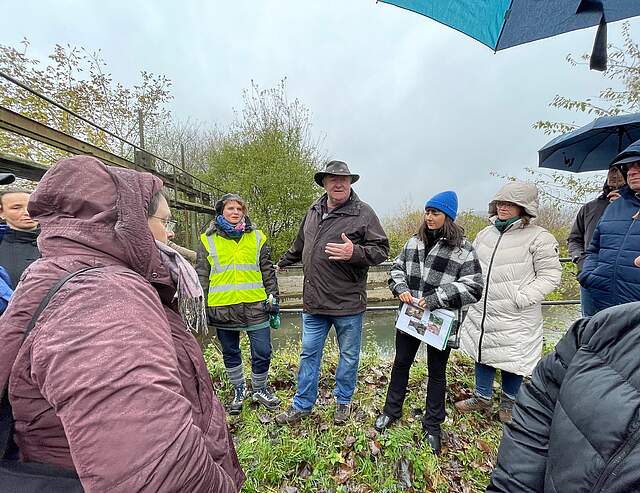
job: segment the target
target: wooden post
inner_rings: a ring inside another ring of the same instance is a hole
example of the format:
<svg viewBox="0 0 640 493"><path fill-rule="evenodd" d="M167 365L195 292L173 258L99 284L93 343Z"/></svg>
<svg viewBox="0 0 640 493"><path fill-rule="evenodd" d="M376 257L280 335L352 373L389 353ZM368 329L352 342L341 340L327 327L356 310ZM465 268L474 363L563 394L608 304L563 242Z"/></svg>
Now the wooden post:
<svg viewBox="0 0 640 493"><path fill-rule="evenodd" d="M145 147L144 134L144 123L143 114L141 109L139 109L138 112L139 137L139 147L142 149L146 148Z"/></svg>

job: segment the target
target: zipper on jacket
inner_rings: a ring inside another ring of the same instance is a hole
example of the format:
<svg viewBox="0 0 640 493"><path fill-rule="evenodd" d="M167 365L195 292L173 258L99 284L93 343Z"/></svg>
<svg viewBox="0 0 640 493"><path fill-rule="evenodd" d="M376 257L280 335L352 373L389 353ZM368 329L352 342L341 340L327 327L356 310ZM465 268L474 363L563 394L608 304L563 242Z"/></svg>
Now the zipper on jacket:
<svg viewBox="0 0 640 493"><path fill-rule="evenodd" d="M609 477L622 462L636 445L640 442L640 423L636 422L635 425L635 430L629 439L620 448L609 461L605 467L594 487L591 493L597 493L603 490L604 485Z"/></svg>
<svg viewBox="0 0 640 493"><path fill-rule="evenodd" d="M488 288L489 286L490 276L494 259L499 245L503 236L509 228L508 227L506 231L500 232L500 235L497 241L492 254L487 272L486 281L484 289L484 295L483 312L480 327L480 335L478 343L478 362L482 364L482 343L484 335L484 325L486 317L487 309Z"/></svg>

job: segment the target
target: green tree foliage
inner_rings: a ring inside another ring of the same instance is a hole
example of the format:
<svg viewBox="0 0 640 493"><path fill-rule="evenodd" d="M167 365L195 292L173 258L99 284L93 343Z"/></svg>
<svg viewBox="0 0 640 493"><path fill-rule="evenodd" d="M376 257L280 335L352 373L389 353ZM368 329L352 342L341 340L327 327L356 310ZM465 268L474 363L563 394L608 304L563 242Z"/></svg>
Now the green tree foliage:
<svg viewBox="0 0 640 493"><path fill-rule="evenodd" d="M411 236L417 233L424 218L424 214L423 210L417 210L405 203L401 205L398 212L382 219L382 223L390 243L389 258L392 259L398 255L402 248Z"/></svg>
<svg viewBox="0 0 640 493"><path fill-rule="evenodd" d="M403 205L398 213L383 219L383 224L390 242L390 258L395 258L409 238L418 231L424 216L422 210L413 210L409 205ZM543 227L553 234L559 244L559 250L560 257L568 257L567 239L574 219L574 211L560 204L547 202L540 209L535 224ZM547 299L558 300L579 299L579 286L576 279L576 268L571 262L562 263L563 272L561 285ZM465 236L472 243L478 233L490 224L488 217L469 210L458 213L456 221L465 231Z"/></svg>
<svg viewBox="0 0 640 493"><path fill-rule="evenodd" d="M295 237L304 214L314 199L318 197L322 190L313 182L313 176L321 160L317 142L311 138L309 111L297 99L290 101L287 97L284 79L274 88L262 90L253 82L249 90L243 92L243 107L226 133L219 135L210 153L208 161L209 169L205 174L206 178L224 190L237 192L248 201L250 219L268 235L274 260L286 251Z"/></svg>
<svg viewBox="0 0 640 493"><path fill-rule="evenodd" d="M640 47L633 39L629 22L622 23L621 31L623 42L622 46L609 45L608 54L608 68L604 75L609 79L618 83L620 89L609 87L602 90L597 98L588 98L584 100L578 100L568 97L556 95L549 107L567 110L594 116L609 116L640 111ZM542 130L549 135L567 132L580 126L574 122L537 121L533 127ZM584 54L576 59L571 55L567 55L567 60L573 67L588 66L590 55Z"/></svg>
<svg viewBox="0 0 640 493"><path fill-rule="evenodd" d="M29 42L24 39L20 50L10 46L0 45L0 70L75 112L127 140L138 143L138 115L141 111L145 127L155 127L168 124L171 116L165 105L172 97L170 93L171 82L165 77L142 71L138 82L130 88L113 80L99 51L91 53L83 48L57 45L45 63L28 55ZM29 92L5 80L0 78L0 105L61 131L129 159L133 158L133 148L72 116ZM65 156L64 152L6 132L0 132L0 146L4 152L46 164L52 163Z"/></svg>
<svg viewBox="0 0 640 493"><path fill-rule="evenodd" d="M383 226L390 242L390 250L389 257L392 259L398 255L402 248L410 237L418 232L424 218L424 214L423 210L415 210L407 204L401 206L399 212L382 219ZM472 211L463 211L458 214L456 221L465 231L465 235L469 241L473 241L478 232L489 224L487 218L477 214Z"/></svg>
<svg viewBox="0 0 640 493"><path fill-rule="evenodd" d="M597 97L580 100L560 95L556 95L549 105L553 109L565 110L595 117L640 112L640 45L634 41L629 22L624 22L621 28L622 46L608 45L608 68L604 75L618 86L603 88ZM537 182L542 196L555 204L580 204L592 199L601 189L605 177L599 176L584 178L579 175L551 171L547 172L529 169L528 172L533 181ZM579 123L541 120L532 126L548 135L554 135L564 133L579 127ZM568 55L567 60L573 67L588 67L590 55L584 54L578 58Z"/></svg>

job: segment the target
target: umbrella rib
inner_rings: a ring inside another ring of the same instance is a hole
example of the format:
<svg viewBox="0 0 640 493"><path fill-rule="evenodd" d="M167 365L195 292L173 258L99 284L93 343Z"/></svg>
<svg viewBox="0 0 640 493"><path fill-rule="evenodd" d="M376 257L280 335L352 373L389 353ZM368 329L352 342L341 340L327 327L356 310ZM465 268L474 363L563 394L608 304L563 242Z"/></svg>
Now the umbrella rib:
<svg viewBox="0 0 640 493"><path fill-rule="evenodd" d="M607 138L612 132L611 128L615 129L619 127L608 127L594 131L590 134L583 134L579 137L575 137L575 140L571 141L571 145L576 145L584 141L590 140L604 133ZM639 128L640 124L628 124L623 127L625 127L625 133L629 133L626 128ZM560 142L556 145L561 147L557 150L561 150L561 149L567 146L566 140L565 142ZM628 138L631 140L631 137Z"/></svg>
<svg viewBox="0 0 640 493"><path fill-rule="evenodd" d="M505 28L508 19L506 17L503 21L501 29L494 48L494 54L497 53L499 44ZM505 12L505 14L511 15L511 9L513 5L514 1L515 0L511 0L511 1L508 8Z"/></svg>

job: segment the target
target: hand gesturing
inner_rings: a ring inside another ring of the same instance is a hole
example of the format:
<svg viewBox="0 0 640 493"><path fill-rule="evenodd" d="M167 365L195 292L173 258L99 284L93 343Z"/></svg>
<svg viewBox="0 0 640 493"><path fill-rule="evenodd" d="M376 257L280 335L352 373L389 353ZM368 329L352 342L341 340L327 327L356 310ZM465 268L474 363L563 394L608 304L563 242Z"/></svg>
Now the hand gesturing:
<svg viewBox="0 0 640 493"><path fill-rule="evenodd" d="M346 261L350 260L353 254L354 245L351 240L347 237L345 233L341 233L341 238L344 243L327 243L325 247L325 252L329 257L330 260L339 260Z"/></svg>

